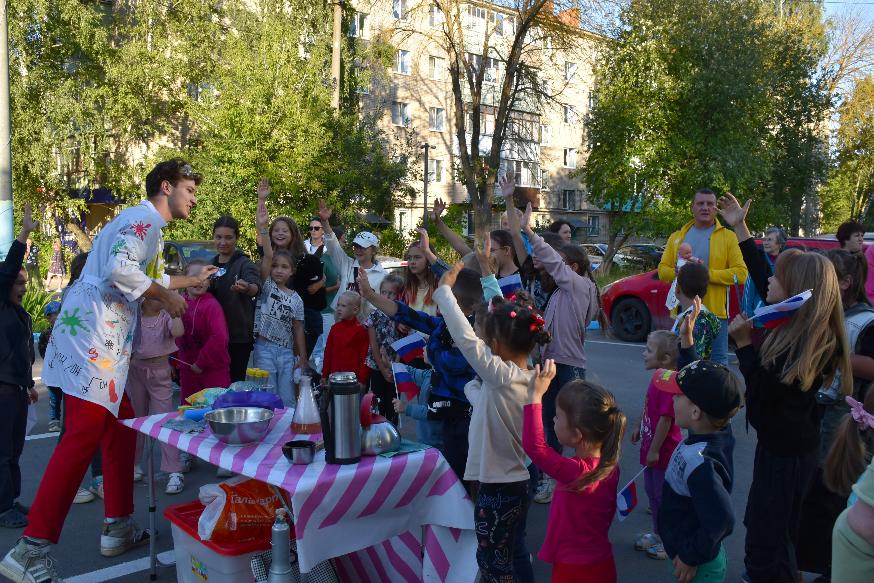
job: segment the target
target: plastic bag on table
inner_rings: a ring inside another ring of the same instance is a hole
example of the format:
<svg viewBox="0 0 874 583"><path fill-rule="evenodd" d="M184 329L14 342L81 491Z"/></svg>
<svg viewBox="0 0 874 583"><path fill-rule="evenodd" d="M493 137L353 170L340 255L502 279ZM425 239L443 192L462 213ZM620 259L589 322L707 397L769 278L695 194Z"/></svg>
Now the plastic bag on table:
<svg viewBox="0 0 874 583"><path fill-rule="evenodd" d="M258 407L273 410L285 407L282 400L279 396L273 393L263 392L235 392L231 391L219 396L215 401L213 405L213 409L232 407L245 406Z"/></svg>
<svg viewBox="0 0 874 583"><path fill-rule="evenodd" d="M216 387L204 389L191 395L186 399L187 403L193 406L206 408L211 407L216 399L223 394L231 390L227 388Z"/></svg>
<svg viewBox="0 0 874 583"><path fill-rule="evenodd" d="M199 501L206 506L198 521L198 535L201 540L209 540L219 543L226 543L256 540L270 540L276 510L283 507L282 502L269 485L260 481L239 476L219 484L208 484L201 487L199 493Z"/></svg>

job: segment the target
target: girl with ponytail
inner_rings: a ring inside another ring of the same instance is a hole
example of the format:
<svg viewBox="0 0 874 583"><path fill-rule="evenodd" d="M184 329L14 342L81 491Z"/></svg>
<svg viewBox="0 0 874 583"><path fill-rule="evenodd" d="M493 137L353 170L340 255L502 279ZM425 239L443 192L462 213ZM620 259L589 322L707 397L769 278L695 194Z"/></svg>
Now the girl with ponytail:
<svg viewBox="0 0 874 583"><path fill-rule="evenodd" d="M616 569L608 533L616 508L616 495L619 479L618 462L626 419L611 393L598 385L581 380L573 380L562 387L558 395L554 426L560 444L575 450L575 456L567 459L546 444L543 427L542 400L557 372L553 359L546 359L542 371L537 365L529 386L527 404L524 410L523 449L538 467L557 482L551 507L545 540L539 554L539 559L553 564L552 582L611 583L616 582Z"/></svg>
<svg viewBox="0 0 874 583"><path fill-rule="evenodd" d="M451 290L464 264L459 263L442 276L434 297L452 340L478 376L464 386L465 395L473 407L469 427L469 447L463 480L475 483L474 500L475 531L478 541L476 555L483 582L506 581L533 582L534 576L525 540L525 525L527 516L529 475L526 456L522 446L522 417L530 380L534 373L529 369L528 358L535 345L548 343L550 338L542 317L524 292L519 291L511 298L493 297L487 310L476 310L476 332L458 304Z"/></svg>

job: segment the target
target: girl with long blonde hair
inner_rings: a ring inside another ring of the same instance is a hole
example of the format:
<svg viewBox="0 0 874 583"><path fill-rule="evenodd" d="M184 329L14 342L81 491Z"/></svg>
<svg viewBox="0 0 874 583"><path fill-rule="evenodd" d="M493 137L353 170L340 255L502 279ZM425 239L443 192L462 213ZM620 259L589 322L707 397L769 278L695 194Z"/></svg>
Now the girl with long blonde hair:
<svg viewBox="0 0 874 583"><path fill-rule="evenodd" d="M752 582L795 583L798 570L795 551L803 497L816 469L820 434L820 413L816 397L818 389L829 385L839 373L841 394L848 395L852 389L852 372L839 283L832 263L820 254L788 249L779 256L772 276L745 223L750 201L742 207L731 194L719 198L719 213L735 230L744 259L757 289L767 291L766 302L773 305L811 288L813 295L790 318L768 332L760 349L754 348L751 341L752 321L743 313L732 320L729 331L737 346L736 354L746 383L747 422L755 428L758 437L752 480L745 515L746 532L745 551L746 578Z"/></svg>

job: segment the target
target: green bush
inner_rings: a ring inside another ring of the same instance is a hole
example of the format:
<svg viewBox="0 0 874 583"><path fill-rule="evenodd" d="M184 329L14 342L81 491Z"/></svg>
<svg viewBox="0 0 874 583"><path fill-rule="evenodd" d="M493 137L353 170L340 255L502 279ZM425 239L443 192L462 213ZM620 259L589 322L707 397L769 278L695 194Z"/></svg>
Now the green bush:
<svg viewBox="0 0 874 583"><path fill-rule="evenodd" d="M55 299L53 293L39 288L34 285L30 285L22 299L22 306L32 318L33 328L33 332L43 332L48 326L48 322L44 315L44 309L47 304Z"/></svg>

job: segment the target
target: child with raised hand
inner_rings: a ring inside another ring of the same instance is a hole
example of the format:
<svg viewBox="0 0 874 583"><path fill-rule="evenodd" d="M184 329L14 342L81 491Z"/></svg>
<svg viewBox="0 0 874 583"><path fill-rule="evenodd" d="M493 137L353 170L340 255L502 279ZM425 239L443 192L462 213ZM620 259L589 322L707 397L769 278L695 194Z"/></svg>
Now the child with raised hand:
<svg viewBox="0 0 874 583"><path fill-rule="evenodd" d="M518 538L524 528L527 516L529 478L528 464L522 445L522 414L532 373L528 368L529 354L535 346L550 342L543 319L521 292L513 302L495 296L483 321L476 321L483 338L479 338L451 292L463 264L458 263L442 277L434 296L452 339L478 377L465 386L465 394L473 406L469 435L469 451L463 479L480 483L474 501L475 530L478 538L477 561L485 581L533 581L533 573L527 550Z"/></svg>
<svg viewBox="0 0 874 583"><path fill-rule="evenodd" d="M626 421L612 394L600 386L581 380L573 380L562 388L558 396L554 427L561 444L574 450L574 457L567 458L554 451L544 440L542 400L556 374L555 362L547 358L542 369L538 364L531 378L524 412L523 449L539 467L558 482L551 506L545 540L538 556L542 560L553 564L552 581L556 583L613 583L617 580L616 569L608 533L616 508L619 473L618 462Z"/></svg>
<svg viewBox="0 0 874 583"><path fill-rule="evenodd" d="M657 389L672 395L676 424L689 431L689 437L674 450L667 469L658 521L659 531L667 554L671 560L670 567L674 580L681 583L713 581L723 581L726 573L726 557L722 541L732 532L734 525L734 512L731 501L734 438L728 428L731 419L742 405L739 380L725 366L711 361L700 360L687 365L678 372L662 370L656 378Z"/></svg>
<svg viewBox="0 0 874 583"><path fill-rule="evenodd" d="M550 423L555 414L555 401L560 388L572 380L585 378L587 362L584 347L587 325L599 314L600 302L597 286L589 276L589 259L584 249L580 245L567 244L556 251L532 230L530 223L531 207L529 203L523 216L521 226L531 242L535 258L554 282L556 287L549 299L544 310L545 326L552 336L552 342L544 349L542 357L553 359L556 363L556 375L543 401L543 409L547 443L556 451L561 451L559 442ZM552 497L554 482L545 476L539 485L534 500L539 503L548 503Z"/></svg>
<svg viewBox="0 0 874 583"><path fill-rule="evenodd" d="M638 423L631 436L632 444L640 443L640 462L644 467L644 483L651 510L653 531L642 535L637 538L634 545L636 550L645 551L650 558L665 560L666 556L658 531L658 513L660 507L665 474L670 456L682 438L680 430L674 421L673 403L671 397L656 388L656 379L661 373L657 369L675 370L677 366L678 352L678 338L674 333L664 330L657 330L649 334L643 356L644 365L647 370L656 371L651 379L646 392L644 409Z"/></svg>
<svg viewBox="0 0 874 583"><path fill-rule="evenodd" d="M287 286L295 271L295 262L290 253L282 249L274 250L271 244L266 244L263 249L264 255L259 268L263 285L257 301L254 325L255 342L253 360L256 367L267 371L274 391L282 400L286 407L293 407L296 402L293 374L295 367L308 372L309 366L304 327L304 304L297 292ZM257 218L259 230L266 228L268 214L265 202L259 200ZM295 362L295 348L297 352L297 361Z"/></svg>
<svg viewBox="0 0 874 583"><path fill-rule="evenodd" d="M371 311L364 324L367 329L369 340L369 346L366 358L366 363L369 370L369 389L376 397L379 413L394 424L398 425L398 417L392 402L396 394L390 359L383 358L383 353L391 350L390 345L399 339L398 327L393 320L383 312L377 309ZM381 296L393 301L398 298L404 284L404 280L396 274L389 274L380 282L379 291Z"/></svg>
<svg viewBox="0 0 874 583"><path fill-rule="evenodd" d="M229 335L223 309L216 298L209 291L209 282L186 288L186 296L187 308L182 317L185 333L177 339L180 386L180 397L184 401L193 394L207 388L220 387L227 387L231 384L230 369L230 358L228 349ZM193 260L187 265L186 274L192 276L199 274L207 265L205 261Z"/></svg>
<svg viewBox="0 0 874 583"><path fill-rule="evenodd" d="M733 196L727 194L718 201L720 213L735 231L744 260L758 290L767 290L765 301L770 304L778 303L806 290L813 290L812 296L785 321L768 331L760 349L752 346L751 323L744 315L735 317L728 329L735 342L739 367L746 381L746 412L748 423L756 429L758 441L745 517L746 527L745 562L748 580L753 582L795 583L797 574L795 546L798 540L799 509L816 468L820 438L820 409L816 397L818 388L830 385L836 374L841 376L840 395L849 395L852 390L851 352L844 325L840 286L833 265L821 254L790 249L779 254L773 276L766 261L759 252L745 222L750 202L742 207Z"/></svg>
<svg viewBox="0 0 874 583"><path fill-rule="evenodd" d="M719 332L720 328L719 320L715 314L702 305L700 300L706 295L709 284L710 276L708 268L701 263L688 262L678 269L676 279L676 296L679 303L679 312L671 331L678 333L685 317L695 309L693 305L695 298L699 298L697 316L694 320L694 333L695 348L699 358L709 359L712 352L713 343Z"/></svg>

